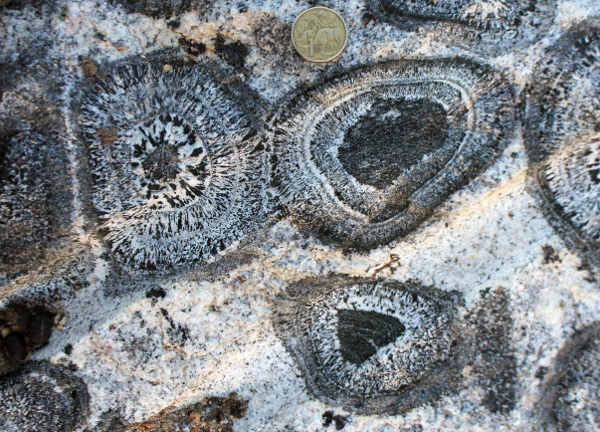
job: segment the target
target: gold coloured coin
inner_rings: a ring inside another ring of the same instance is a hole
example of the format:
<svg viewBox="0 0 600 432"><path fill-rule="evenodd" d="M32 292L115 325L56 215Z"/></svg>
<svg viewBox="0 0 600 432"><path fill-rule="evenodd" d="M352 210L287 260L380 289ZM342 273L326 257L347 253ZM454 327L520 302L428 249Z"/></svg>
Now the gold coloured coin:
<svg viewBox="0 0 600 432"><path fill-rule="evenodd" d="M347 27L344 21L340 15L332 10L325 7L313 7L302 12L295 21L292 28L292 40L295 48L301 56L307 60L314 62L325 62L332 61L340 55L346 46L348 37Z"/></svg>

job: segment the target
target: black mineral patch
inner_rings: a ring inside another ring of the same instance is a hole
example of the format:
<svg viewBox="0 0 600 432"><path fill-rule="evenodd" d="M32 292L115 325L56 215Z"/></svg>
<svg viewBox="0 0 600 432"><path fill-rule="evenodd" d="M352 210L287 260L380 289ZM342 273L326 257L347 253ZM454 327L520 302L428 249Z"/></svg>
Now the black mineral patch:
<svg viewBox="0 0 600 432"><path fill-rule="evenodd" d="M31 362L22 369L0 380L0 430L7 432L17 432L46 430L70 432L74 430L86 419L88 407L88 396L85 384L66 369L44 362Z"/></svg>
<svg viewBox="0 0 600 432"><path fill-rule="evenodd" d="M218 34L214 42L214 49L215 53L231 66L235 69L240 69L244 67L245 59L249 53L249 49L242 43L238 41L230 42L227 43L224 37Z"/></svg>
<svg viewBox="0 0 600 432"><path fill-rule="evenodd" d="M343 430L346 425L348 421L348 417L343 416L336 414L332 411L327 411L322 415L323 421L323 427L328 428L334 424L335 430Z"/></svg>
<svg viewBox="0 0 600 432"><path fill-rule="evenodd" d="M181 37L178 41L179 44L186 53L196 57L205 53L207 48L205 44L197 42L192 41Z"/></svg>
<svg viewBox="0 0 600 432"><path fill-rule="evenodd" d="M557 41L556 45L550 48L534 73L535 79L526 89L522 97L525 139L532 165L532 182L550 221L569 246L590 263L600 265L600 170L600 71L600 33L566 35Z"/></svg>
<svg viewBox="0 0 600 432"><path fill-rule="evenodd" d="M92 178L92 198L112 250L131 266L150 270L199 261L212 254L217 254L255 225L266 209L267 166L265 162L268 150L261 140L254 120L238 104L227 88L216 81L207 68L198 65L173 62L166 69L164 63L140 63L134 60L130 62L103 66L105 77L81 91L84 96L78 108L82 140L88 152Z"/></svg>
<svg viewBox="0 0 600 432"><path fill-rule="evenodd" d="M195 10L202 12L206 9L206 5L210 3L205 0L111 0L114 2L123 6L126 11L133 13L140 13L155 18L169 19L190 11Z"/></svg>
<svg viewBox="0 0 600 432"><path fill-rule="evenodd" d="M282 206L298 226L339 242L350 248L368 248L387 243L414 230L446 199L489 165L502 150L512 130L512 89L501 76L488 67L462 59L443 59L430 61L390 62L361 68L336 76L309 90L301 93L275 115L271 136L275 155L273 185L279 188Z"/></svg>
<svg viewBox="0 0 600 432"><path fill-rule="evenodd" d="M457 294L441 292L412 283L381 282L337 276L318 280L306 280L290 286L286 294L278 303L274 321L277 332L296 360L312 393L324 402L363 414L377 414L402 412L437 398L441 394L452 391L460 380L455 374L454 314L460 300ZM325 413L323 422L331 424L336 417ZM341 428L345 422L339 421Z"/></svg>
<svg viewBox="0 0 600 432"><path fill-rule="evenodd" d="M151 289L146 293L146 298L156 299L157 298L164 298L166 297L166 293L164 289L160 287L155 287Z"/></svg>

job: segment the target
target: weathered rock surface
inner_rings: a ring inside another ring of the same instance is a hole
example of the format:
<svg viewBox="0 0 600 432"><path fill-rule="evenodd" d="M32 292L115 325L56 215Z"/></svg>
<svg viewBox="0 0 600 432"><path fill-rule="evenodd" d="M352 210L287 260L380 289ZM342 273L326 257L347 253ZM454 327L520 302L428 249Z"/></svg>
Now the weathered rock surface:
<svg viewBox="0 0 600 432"><path fill-rule="evenodd" d="M600 14L597 0L552 0L324 1L345 18L350 36L346 51L333 63L315 64L303 60L292 48L290 30L296 16L316 2L284 0L218 1L188 0L0 0L0 430L5 431L334 431L582 431L598 429L600 286Z"/></svg>

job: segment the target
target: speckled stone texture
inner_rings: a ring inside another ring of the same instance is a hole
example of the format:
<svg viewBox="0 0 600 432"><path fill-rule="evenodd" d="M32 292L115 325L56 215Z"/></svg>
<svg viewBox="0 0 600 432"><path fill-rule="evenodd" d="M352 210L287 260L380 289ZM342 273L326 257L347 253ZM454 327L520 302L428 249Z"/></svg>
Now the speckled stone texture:
<svg viewBox="0 0 600 432"><path fill-rule="evenodd" d="M0 431L5 432L255 432L594 431L600 426L600 98L600 8L597 0L494 1L490 0L330 0L321 2L288 0L0 0ZM290 39L293 21L303 10L316 5L331 7L345 19L350 37L344 53L332 63L306 62L295 52Z"/></svg>

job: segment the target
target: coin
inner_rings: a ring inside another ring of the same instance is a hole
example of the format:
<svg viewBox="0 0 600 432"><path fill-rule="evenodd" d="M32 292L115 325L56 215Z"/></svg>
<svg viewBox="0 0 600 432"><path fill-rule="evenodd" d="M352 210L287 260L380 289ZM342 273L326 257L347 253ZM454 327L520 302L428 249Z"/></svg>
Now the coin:
<svg viewBox="0 0 600 432"><path fill-rule="evenodd" d="M307 60L314 62L325 62L332 61L340 55L346 46L348 37L346 24L340 15L332 10L325 7L314 7L304 11L299 15L294 23L292 30L292 40L295 48L301 56Z"/></svg>

